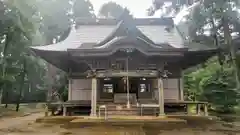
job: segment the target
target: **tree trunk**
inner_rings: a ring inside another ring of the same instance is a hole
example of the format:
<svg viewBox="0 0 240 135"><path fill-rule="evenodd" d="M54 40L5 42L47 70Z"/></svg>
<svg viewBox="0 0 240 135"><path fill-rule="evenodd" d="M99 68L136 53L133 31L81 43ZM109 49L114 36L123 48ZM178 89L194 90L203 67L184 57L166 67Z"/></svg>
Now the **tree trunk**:
<svg viewBox="0 0 240 135"><path fill-rule="evenodd" d="M5 108L8 108L8 103L6 103L5 106Z"/></svg>
<svg viewBox="0 0 240 135"><path fill-rule="evenodd" d="M8 91L4 91L6 92L5 97L5 108L8 108L8 98L9 92Z"/></svg>
<svg viewBox="0 0 240 135"><path fill-rule="evenodd" d="M24 58L23 63L23 68L20 75L20 82L19 93L16 105L16 111L18 112L19 111L20 103L22 96L23 89L24 87L25 82L24 78L25 80L26 70L26 61Z"/></svg>
<svg viewBox="0 0 240 135"><path fill-rule="evenodd" d="M219 43L219 41L217 33L217 29L215 24L216 24L214 20L214 18L215 17L211 16L211 26L212 24L213 33L211 33L213 38L214 44L216 47L217 48L219 49L220 48ZM222 66L224 61L224 57L222 53L222 52L219 51L217 55L219 64L221 65L221 70L223 66Z"/></svg>
<svg viewBox="0 0 240 135"><path fill-rule="evenodd" d="M223 17L222 20L224 32L224 36L225 44L230 47L228 48L230 53L231 60L234 71L234 75L236 83L236 88L239 92L240 88L239 72L236 56L236 51L234 45L232 43L232 39L229 26L228 19L225 17Z"/></svg>
<svg viewBox="0 0 240 135"><path fill-rule="evenodd" d="M5 43L3 47L3 50L2 55L3 53L2 62L3 60L2 67L3 65L2 70L2 78L5 79L6 73L6 61L5 57L7 53L8 48L10 44L11 39L12 41L12 36L9 36L12 34L10 28L8 32L6 35L6 39ZM0 94L0 104L2 104L2 100L5 87L6 89L5 84L5 80L2 89L1 87Z"/></svg>
<svg viewBox="0 0 240 135"><path fill-rule="evenodd" d="M2 104L3 92L3 87L0 91L0 106Z"/></svg>
<svg viewBox="0 0 240 135"><path fill-rule="evenodd" d="M52 108L51 107L50 105L52 101L52 96L53 90L52 86L54 81L55 70L54 72L52 65L48 63L47 64L47 70L48 68L47 73L47 80L48 84L46 85L48 85L46 94L47 98L46 96L46 101L47 109L46 109L47 111ZM53 115L53 112L52 113Z"/></svg>

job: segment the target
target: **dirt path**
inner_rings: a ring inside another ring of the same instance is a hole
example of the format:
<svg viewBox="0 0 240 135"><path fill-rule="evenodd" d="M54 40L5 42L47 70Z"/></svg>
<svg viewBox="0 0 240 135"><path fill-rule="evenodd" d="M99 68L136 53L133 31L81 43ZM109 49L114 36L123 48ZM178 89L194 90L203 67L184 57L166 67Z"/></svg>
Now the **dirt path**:
<svg viewBox="0 0 240 135"><path fill-rule="evenodd" d="M45 114L41 113L35 113L37 114L32 114L24 117L10 118L8 118L0 119L0 135L77 135L81 134L86 135L134 135L146 135L141 131L132 129L128 129L126 133L126 129L121 127L122 128L116 128L116 127L112 129L99 127L100 128L90 128L84 127L86 128L69 129L64 129L59 126L55 125L46 125L42 124L34 123L36 119L43 116ZM171 135L175 134L182 135L197 135L195 134L202 135L225 135L226 133L215 132L207 131L194 131L190 129L182 129L184 130L172 131L161 131L161 135ZM232 135L239 135L236 133L232 133ZM158 135L156 134L150 134L153 135Z"/></svg>
<svg viewBox="0 0 240 135"><path fill-rule="evenodd" d="M43 116L43 113L34 113L36 114L31 114L27 116L22 117L10 118L4 118L0 120L0 130L9 128L13 127L17 127L25 123L33 122L34 121L38 118Z"/></svg>
<svg viewBox="0 0 240 135"><path fill-rule="evenodd" d="M43 113L36 113L28 115L27 116L11 118L4 118L0 119L0 135L21 135L21 132L26 132L30 131L29 129L29 125L30 125L35 122L36 119L43 116ZM17 133L17 134L14 133L18 132ZM25 135L25 133L23 134Z"/></svg>

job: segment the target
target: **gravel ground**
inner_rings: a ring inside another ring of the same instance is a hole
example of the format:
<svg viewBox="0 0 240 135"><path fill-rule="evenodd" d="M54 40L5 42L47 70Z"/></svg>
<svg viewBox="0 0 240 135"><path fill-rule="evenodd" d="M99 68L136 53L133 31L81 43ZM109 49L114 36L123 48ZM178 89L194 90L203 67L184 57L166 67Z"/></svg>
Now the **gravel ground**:
<svg viewBox="0 0 240 135"><path fill-rule="evenodd" d="M186 129L170 131L160 131L159 133L155 132L144 133L142 130L143 129L127 127L126 128L120 127L100 127L90 128L84 127L86 128L70 129L72 130L64 129L59 125L52 125L35 123L36 119L43 116L43 113L37 113L26 116L14 118L4 118L0 120L0 135L81 135L133 135L160 135L158 134L165 135L240 135L240 133L238 133L230 131L220 130L222 131L206 131L198 130Z"/></svg>

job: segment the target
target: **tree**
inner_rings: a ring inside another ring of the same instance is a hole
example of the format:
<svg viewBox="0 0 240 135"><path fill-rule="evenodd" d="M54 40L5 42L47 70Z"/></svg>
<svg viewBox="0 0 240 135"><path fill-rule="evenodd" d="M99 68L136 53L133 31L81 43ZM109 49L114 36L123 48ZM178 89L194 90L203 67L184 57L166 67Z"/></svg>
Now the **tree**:
<svg viewBox="0 0 240 135"><path fill-rule="evenodd" d="M184 18L188 18L187 24L188 23L187 27L188 31L186 35L187 35L189 40L194 41L199 37L201 36L205 36L206 38L213 39L210 41L215 41L210 44L215 44L215 46L223 48L225 52L227 52L225 56L227 56L229 61L230 60L235 72L234 77L235 75L236 85L236 89L240 90L239 69L236 56L236 51L233 43L233 39L232 34L239 32L239 22L238 18L238 14L234 7L238 7L239 5L238 1L234 0L228 1L216 1L212 0L214 1L209 1L199 2L197 5L192 8L191 13L187 16ZM209 32L210 32L210 36L208 36L204 33ZM207 27L205 26L209 26L208 29L203 29Z"/></svg>
<svg viewBox="0 0 240 135"><path fill-rule="evenodd" d="M197 0L153 0L152 3L152 5L147 9L147 13L149 16L153 16L156 12L156 11L161 10L162 14L162 16L166 16L170 14L174 13L175 15L180 12L183 7L191 5L195 2L193 1L199 1ZM170 1L171 5L170 6L166 6Z"/></svg>
<svg viewBox="0 0 240 135"><path fill-rule="evenodd" d="M215 106L216 110L230 113L237 100L240 88L239 75L239 69L240 65L236 53L237 52L233 38L234 34L234 39L238 39L239 27L238 12L239 2L236 0L228 0L230 1L220 0L203 1L197 0L199 1L187 7L189 3L184 3L172 4L172 6L168 7L170 11L175 11L176 15L175 21L176 27L182 36L185 41L190 42L198 42L209 45L213 47L216 47L222 50L218 55L218 60L220 65L216 65L216 59L210 61L215 64L208 64L208 66L204 68L195 68L195 72L188 72L185 76L185 84L187 99L192 100L199 100L203 99L208 101ZM153 3L152 7L148 9L150 15L154 14L155 10L161 10L163 3ZM169 14L170 12L165 13Z"/></svg>
<svg viewBox="0 0 240 135"><path fill-rule="evenodd" d="M65 39L68 35L73 24L74 24L78 17L85 17L94 18L93 7L89 1L81 0L76 1L74 0L58 0L60 1L52 0L48 1L42 0L27 0L23 1L15 0L4 0L0 2L1 17L0 24L0 52L1 50L0 60L1 64L0 69L0 85L4 103L6 103L6 108L8 103L16 103L16 110L20 109L18 104L24 100L39 100L38 97L40 97L44 100L42 96L45 91L41 91L50 87L58 89L63 89L64 86L67 86L65 79L59 81L57 78L58 74L62 76L61 78L65 78L67 75L56 72L56 75L52 75L54 82L50 84L46 81L48 77L46 74L47 63L33 56L29 49L29 46L34 45L44 45L59 42ZM28 95L28 94L35 95L35 99ZM61 81L62 83L55 83Z"/></svg>
<svg viewBox="0 0 240 135"><path fill-rule="evenodd" d="M50 44L62 41L63 40L67 37L74 22L79 18L95 18L93 7L89 0L47 0L49 1L44 0L40 0L37 4L37 7L39 11L42 18L40 31L41 31L43 36L46 40L45 44Z"/></svg>
<svg viewBox="0 0 240 135"><path fill-rule="evenodd" d="M88 0L75 0L73 4L73 14L72 19L76 21L79 18L96 18L95 14L94 13L94 9L92 3Z"/></svg>
<svg viewBox="0 0 240 135"><path fill-rule="evenodd" d="M33 72L29 72L29 74L35 74L34 78L39 78L34 80L30 80L28 75L25 72L27 67L22 65L31 65L30 68L36 67L42 71L44 67L40 63L38 59L34 58L22 61L30 56L25 55L30 53L29 47L35 40L35 34L38 33L36 15L37 13L34 7L29 5L33 1L22 1L20 2L16 0L11 0L7 1L1 1L0 5L3 14L1 14L0 27L1 28L0 37L2 39L0 44L1 54L1 78L0 82L1 86L1 92L5 97L6 108L9 101L16 98L11 97L16 94L18 99L14 101L17 105L16 110L18 110L19 104L23 97L22 92L26 82L28 86L33 83L37 86L44 85L43 76L42 72L38 73L38 71ZM28 71L33 71L32 69ZM17 77L20 75L22 77Z"/></svg>
<svg viewBox="0 0 240 135"><path fill-rule="evenodd" d="M99 11L99 16L107 18L116 18L118 19L122 14L124 12L125 8L124 8L120 5L114 2L109 2L104 4L103 4Z"/></svg>
<svg viewBox="0 0 240 135"><path fill-rule="evenodd" d="M194 71L189 72L185 71L186 73L184 77L185 84L184 84L186 100L196 101L197 100L206 101L210 103L214 111L220 113L234 113L234 106L238 105L237 102L239 98L237 91L234 90L236 86L234 78L232 76L234 75L233 68L228 66L227 64L219 65L215 57L207 62L208 66L204 67L202 67Z"/></svg>
<svg viewBox="0 0 240 135"><path fill-rule="evenodd" d="M41 26L40 30L43 36L46 40L45 44L51 44L59 42L67 38L68 35L73 25L80 18L95 18L95 16L92 4L87 0L51 0L49 1L41 1L36 5L38 5L38 9L42 17ZM67 87L67 83L66 79L67 75L58 69L49 64L48 63L47 69L48 67L47 78L48 82L48 86L47 89L49 90L48 95L49 95L48 99L50 100L54 97L50 97L55 93L59 93L56 95L61 95L61 97L63 93L65 98L66 97L67 89L64 87Z"/></svg>

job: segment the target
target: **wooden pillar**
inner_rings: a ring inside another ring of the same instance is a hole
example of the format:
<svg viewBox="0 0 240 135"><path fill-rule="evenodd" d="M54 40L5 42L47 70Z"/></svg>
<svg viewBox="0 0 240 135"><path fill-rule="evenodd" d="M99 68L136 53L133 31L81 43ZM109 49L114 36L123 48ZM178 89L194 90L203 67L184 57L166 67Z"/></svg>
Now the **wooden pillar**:
<svg viewBox="0 0 240 135"><path fill-rule="evenodd" d="M204 104L204 116L208 116L208 104Z"/></svg>
<svg viewBox="0 0 240 135"><path fill-rule="evenodd" d="M49 108L47 104L45 104L45 117L47 117L49 112Z"/></svg>
<svg viewBox="0 0 240 135"><path fill-rule="evenodd" d="M164 91L163 86L163 82L162 78L158 78L158 94L159 108L159 116L161 116L165 115L164 108L164 94L163 89Z"/></svg>
<svg viewBox="0 0 240 135"><path fill-rule="evenodd" d="M181 77L180 79L179 77L180 89L180 94L179 92L180 96L180 101L184 101L184 86L183 77Z"/></svg>
<svg viewBox="0 0 240 135"><path fill-rule="evenodd" d="M69 81L68 94L68 100L72 100L72 84L73 80L70 78L69 77Z"/></svg>
<svg viewBox="0 0 240 135"><path fill-rule="evenodd" d="M197 110L195 111L197 111L197 115L201 115L201 104L197 104L196 106Z"/></svg>
<svg viewBox="0 0 240 135"><path fill-rule="evenodd" d="M95 77L93 78L92 79L92 85L91 100L91 116L95 116L93 117L97 116L97 78Z"/></svg>
<svg viewBox="0 0 240 135"><path fill-rule="evenodd" d="M67 107L65 106L63 106L63 116L67 116Z"/></svg>

